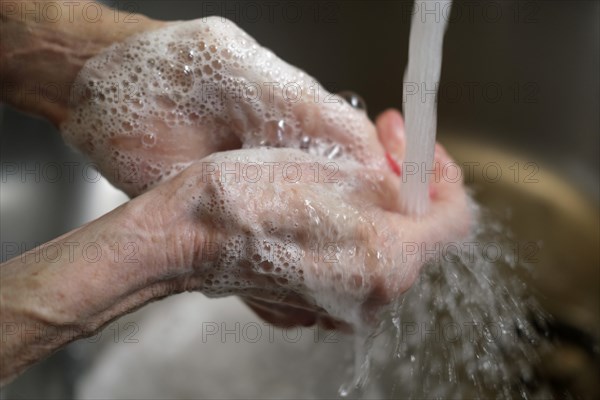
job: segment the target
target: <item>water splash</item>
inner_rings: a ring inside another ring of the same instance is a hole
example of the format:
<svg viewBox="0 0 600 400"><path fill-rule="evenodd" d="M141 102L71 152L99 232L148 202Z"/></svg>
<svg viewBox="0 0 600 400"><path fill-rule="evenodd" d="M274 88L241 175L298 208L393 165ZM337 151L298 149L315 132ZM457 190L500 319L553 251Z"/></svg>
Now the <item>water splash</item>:
<svg viewBox="0 0 600 400"><path fill-rule="evenodd" d="M478 218L478 227L472 237L454 245L434 256L424 268L418 281L386 314L377 333L372 334L369 341L355 338L355 345L363 343L365 347L356 351L354 379L339 390L342 395L354 394L351 390L374 386L384 398L492 398L502 399L523 398L553 398L552 388L537 376L536 367L547 353L553 351L554 345L547 337L547 322L553 319L542 309L523 278L530 268L513 254L513 245L506 233L506 227L484 214ZM483 249L491 242L501 255L486 253Z"/></svg>
<svg viewBox="0 0 600 400"><path fill-rule="evenodd" d="M365 100L361 96L354 92L350 91L343 91L336 94L343 99L354 108L367 112L367 106Z"/></svg>

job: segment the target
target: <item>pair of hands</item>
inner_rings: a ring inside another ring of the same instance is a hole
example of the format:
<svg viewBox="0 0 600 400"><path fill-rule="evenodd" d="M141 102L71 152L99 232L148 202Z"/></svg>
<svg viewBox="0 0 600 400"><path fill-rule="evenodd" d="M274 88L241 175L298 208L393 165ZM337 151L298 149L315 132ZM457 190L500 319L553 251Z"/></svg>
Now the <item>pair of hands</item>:
<svg viewBox="0 0 600 400"><path fill-rule="evenodd" d="M440 146L436 147L436 177L431 178L430 209L418 219L405 215L399 207L400 181L398 166L404 158L403 120L397 111L387 111L373 124L364 113L328 93L309 76L279 59L231 23L220 18L166 23L135 15L136 24L114 22L111 11L98 4L104 17L93 25L81 19L44 21L11 7L0 8L0 75L4 87L0 99L18 108L47 118L62 129L64 138L98 164L103 175L133 199L108 214L0 266L0 315L3 344L0 348L0 385L8 382L32 364L79 337L92 335L113 319L160 298L186 290L199 290L210 296L240 295L262 318L281 326L320 324L327 328L343 329L369 321L376 321L376 313L410 287L426 259L413 248L428 249L467 234L472 220L463 183L444 179L441 166L452 161ZM72 87L54 96L29 97L32 90ZM33 8L49 0L20 0ZM97 250L97 259L83 251L88 247Z"/></svg>
<svg viewBox="0 0 600 400"><path fill-rule="evenodd" d="M410 243L422 246L467 234L471 217L462 183L443 180L440 165L452 161L441 147L436 148L437 177L432 180L430 211L419 219L404 215L399 208L400 179L388 159L401 163L405 151L402 117L394 110L380 115L375 126L362 111L329 94L304 73L277 58L229 21L214 17L195 21L171 23L112 46L87 62L78 77L73 105L68 119L62 126L65 139L96 160L105 176L132 197L130 218L160 242L142 249L148 257L163 260L161 275L173 285L172 291L199 290L210 296L239 295L262 317L281 326L319 324L333 329L373 318L381 306L392 301L411 286L425 260L418 254L405 255L402 244ZM251 97L233 96L228 91L256 89ZM293 83L297 93L292 102L286 90ZM205 93L210 83L216 84L208 98ZM270 84L275 90L263 90Z"/></svg>
<svg viewBox="0 0 600 400"><path fill-rule="evenodd" d="M465 234L469 224L467 200L461 184L433 178L433 201L429 213L418 221L404 215L398 207L400 180L388 163L386 152L398 161L403 159L404 145L402 119L396 111L382 114L376 128L362 111L353 109L339 98L326 102L329 94L319 86L320 98L306 95L314 81L261 47L233 24L217 17L202 20L167 24L159 30L132 37L88 61L79 75L75 88L91 87L75 98L74 107L63 128L66 140L84 151L100 164L103 174L132 197L148 192L134 200L140 223L166 242L143 251L167 252L164 274L174 283L174 291L199 290L210 296L238 294L263 318L280 325L320 323L328 327L340 327L339 317L351 323L371 315L411 286L423 261L419 255L408 256L402 253L402 243L430 244ZM218 85L210 111L194 112L202 95L200 71L208 65L219 66L220 81L263 85L277 77L280 88L292 80L305 94L292 103L281 89L249 98L230 96ZM118 88L130 94L129 101L106 100L112 87L122 85ZM148 44L172 51L156 58L142 53ZM181 68L199 69L190 85L178 73ZM439 146L436 153L437 162L451 162ZM327 151L334 147L343 157L329 160ZM121 82L122 71L138 73ZM317 149L302 147L307 143L321 142ZM192 104L191 113L181 106ZM279 148L263 148L265 142ZM343 315L347 309L357 315ZM268 59L268 68L260 63Z"/></svg>

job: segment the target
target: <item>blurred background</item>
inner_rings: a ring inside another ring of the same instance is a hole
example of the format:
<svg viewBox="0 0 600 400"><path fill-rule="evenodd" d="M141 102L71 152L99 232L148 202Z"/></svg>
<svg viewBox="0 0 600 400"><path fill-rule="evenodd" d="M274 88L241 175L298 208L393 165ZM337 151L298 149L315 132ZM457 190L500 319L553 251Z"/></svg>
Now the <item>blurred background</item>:
<svg viewBox="0 0 600 400"><path fill-rule="evenodd" d="M549 307L563 323L561 330L584 353L567 353L565 360L576 360L576 368L599 372L598 355L600 284L598 238L600 107L600 1L455 1L445 41L439 99L439 138L460 161L496 161L508 167L515 161L540 165L539 184L513 185L505 178L494 186L476 176L469 182L484 205L507 218L509 226L526 240L546 243L542 250L545 270L538 286ZM431 8L414 10L410 1L188 1L147 0L120 2L106 1L107 5L164 20L184 20L219 14L231 20L286 61L305 70L332 92L351 90L363 96L371 118L389 107L402 108L402 81L407 60L410 19L413 13L445 15L436 1L427 2ZM0 153L2 178L0 182L2 261L49 240L108 211L127 199L96 174L91 164L63 143L58 132L49 123L0 105ZM0 392L2 398L59 398L74 396L77 381L103 349L99 342L62 351L35 367Z"/></svg>

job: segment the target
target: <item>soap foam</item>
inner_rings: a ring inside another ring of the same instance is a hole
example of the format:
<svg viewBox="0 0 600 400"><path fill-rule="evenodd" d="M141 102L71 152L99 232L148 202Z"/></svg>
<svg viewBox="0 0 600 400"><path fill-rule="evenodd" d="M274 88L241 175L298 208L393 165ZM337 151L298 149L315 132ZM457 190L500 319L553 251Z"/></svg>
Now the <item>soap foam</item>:
<svg viewBox="0 0 600 400"><path fill-rule="evenodd" d="M259 148L250 150L245 149L214 154L202 160L213 167L211 175L203 175L200 170L186 186L200 188L192 200L193 207L189 212L212 231L219 232L212 258L206 258L203 274L207 276L200 290L208 296L224 296L232 293L268 299L275 302L284 300L308 307L324 310L329 314L358 327L365 322L364 303L381 283L376 278L389 263L368 244L368 238L377 237L371 222L365 218L358 205L348 202L349 194L361 188L362 174L346 172L354 161L340 160L341 170L335 183L323 184L321 180L315 179L314 164L315 157L300 150ZM250 163L261 169L259 182L238 179L239 175L230 172ZM300 181L282 179L285 167L291 163L300 168Z"/></svg>
<svg viewBox="0 0 600 400"><path fill-rule="evenodd" d="M195 144L217 151L230 149L223 145L237 139L245 149L260 146L298 148L310 154L331 159L346 158L369 164L366 142L373 139L374 129L364 112L355 110L340 97L331 95L306 73L284 62L228 20L216 16L192 21L172 23L161 29L134 36L105 50L87 62L79 74L72 95L71 114L61 128L66 140L99 162L102 171L111 171L107 178L132 195L137 195L188 166L193 159L199 159L208 154L189 154Z"/></svg>

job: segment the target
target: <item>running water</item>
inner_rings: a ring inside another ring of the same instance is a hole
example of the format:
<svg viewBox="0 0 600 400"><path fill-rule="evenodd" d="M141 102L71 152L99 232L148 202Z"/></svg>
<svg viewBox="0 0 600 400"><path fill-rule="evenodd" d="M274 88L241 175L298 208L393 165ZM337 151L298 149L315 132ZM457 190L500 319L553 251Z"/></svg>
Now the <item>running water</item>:
<svg viewBox="0 0 600 400"><path fill-rule="evenodd" d="M354 346L347 351L354 351L355 363L352 377L339 390L340 395L360 398L367 393L377 393L377 397L410 399L433 398L485 398L506 399L553 398L552 388L539 373L540 362L556 348L548 337L549 327L552 317L544 311L522 277L527 274L530 267L519 259L505 226L473 203L473 211L477 216L478 225L470 238L454 243L435 254L422 254L428 261L418 281L383 318L381 326L367 337L360 334L354 338Z"/></svg>
<svg viewBox="0 0 600 400"><path fill-rule="evenodd" d="M533 364L553 346L544 338L545 324L550 317L541 308L519 276L526 269L512 256L503 225L483 218L477 205L473 202L473 214L477 215L472 238L452 244L458 251L422 254L427 263L417 283L393 308L376 333L356 335L354 347L355 362L353 379L340 388L339 394L345 396L353 391L376 387L381 396L393 398L504 398L551 397L550 388L536 380ZM415 13L412 18L409 45L409 60L405 75L403 96L407 141L403 170L408 172L413 165L415 174L405 173L402 181L401 206L406 213L417 216L427 212L429 205L429 185L427 171L432 171L437 123L437 92L441 69L443 39L448 20L440 14ZM501 259L493 259L476 246L491 243L505 256ZM437 10L449 10L451 0L437 1ZM425 7L424 2L416 2L414 7Z"/></svg>
<svg viewBox="0 0 600 400"><path fill-rule="evenodd" d="M414 12L412 18L409 43L409 53L408 64L404 80L403 99L405 120L407 136L406 151L404 162L406 172L403 176L400 202L403 210L410 215L421 215L428 209L429 199L427 171L431 170L433 161L437 121L437 93L441 70L443 39L447 24L447 18L440 11L431 14ZM451 0L436 1L436 10L447 10L451 5ZM424 8L426 2L415 2L415 8ZM415 174L408 173L410 166L415 166Z"/></svg>

